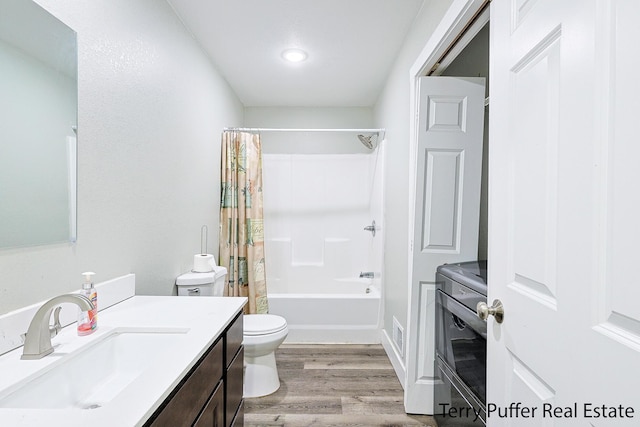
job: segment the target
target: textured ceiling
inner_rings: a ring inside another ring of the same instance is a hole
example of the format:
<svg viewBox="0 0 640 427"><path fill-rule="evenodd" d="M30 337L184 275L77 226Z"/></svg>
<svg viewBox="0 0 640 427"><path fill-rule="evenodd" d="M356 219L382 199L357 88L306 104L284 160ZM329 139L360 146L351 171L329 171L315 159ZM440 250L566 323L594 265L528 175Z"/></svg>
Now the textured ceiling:
<svg viewBox="0 0 640 427"><path fill-rule="evenodd" d="M424 0L168 0L180 18L206 51L245 106L373 106L410 27ZM292 64L283 60L280 53L287 48L301 48L310 55L304 63Z"/></svg>

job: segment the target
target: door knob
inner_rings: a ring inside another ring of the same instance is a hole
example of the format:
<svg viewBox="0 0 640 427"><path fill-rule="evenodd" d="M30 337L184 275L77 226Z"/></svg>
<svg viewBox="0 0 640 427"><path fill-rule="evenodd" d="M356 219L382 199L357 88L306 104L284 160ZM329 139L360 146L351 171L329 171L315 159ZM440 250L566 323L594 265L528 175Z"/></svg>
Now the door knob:
<svg viewBox="0 0 640 427"><path fill-rule="evenodd" d="M376 233L376 225L375 220L373 220L371 225L369 226L364 227L365 232L366 231L370 231L371 232L373 237L375 237Z"/></svg>
<svg viewBox="0 0 640 427"><path fill-rule="evenodd" d="M498 299L496 299L491 307L487 306L486 302L479 302L476 309L479 318L486 321L489 315L493 315L497 323L502 323L504 318L504 310L502 302Z"/></svg>

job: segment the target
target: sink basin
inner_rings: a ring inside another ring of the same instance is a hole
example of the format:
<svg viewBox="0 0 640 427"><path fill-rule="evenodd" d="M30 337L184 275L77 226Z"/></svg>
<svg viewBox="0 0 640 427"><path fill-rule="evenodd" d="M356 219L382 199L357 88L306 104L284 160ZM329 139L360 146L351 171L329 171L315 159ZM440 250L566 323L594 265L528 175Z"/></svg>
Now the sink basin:
<svg viewBox="0 0 640 427"><path fill-rule="evenodd" d="M169 347L178 345L185 336L186 330L157 331L153 330L128 330L116 329L95 342L70 354L62 356L60 360L32 376L0 393L0 408L78 409L92 409L101 407L113 399L144 371L158 354L162 354Z"/></svg>

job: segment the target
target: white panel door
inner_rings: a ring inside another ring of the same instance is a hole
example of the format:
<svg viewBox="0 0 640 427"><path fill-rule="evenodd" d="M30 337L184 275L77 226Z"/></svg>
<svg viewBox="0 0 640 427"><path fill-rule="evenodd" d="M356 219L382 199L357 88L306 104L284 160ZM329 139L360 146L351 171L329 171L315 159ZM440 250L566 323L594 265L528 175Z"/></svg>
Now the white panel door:
<svg viewBox="0 0 640 427"><path fill-rule="evenodd" d="M411 282L409 308L405 408L410 413L433 413L435 274L437 266L448 263L477 259L484 117L485 78L439 77L422 77L419 81L417 172Z"/></svg>
<svg viewBox="0 0 640 427"><path fill-rule="evenodd" d="M637 46L640 41L640 3L636 0L494 0L491 4L491 74L489 244L489 302L499 298L504 305L504 323L498 324L493 317L488 320L488 426L582 426L603 427L640 425L640 288L638 281L640 190L638 127L640 88Z"/></svg>

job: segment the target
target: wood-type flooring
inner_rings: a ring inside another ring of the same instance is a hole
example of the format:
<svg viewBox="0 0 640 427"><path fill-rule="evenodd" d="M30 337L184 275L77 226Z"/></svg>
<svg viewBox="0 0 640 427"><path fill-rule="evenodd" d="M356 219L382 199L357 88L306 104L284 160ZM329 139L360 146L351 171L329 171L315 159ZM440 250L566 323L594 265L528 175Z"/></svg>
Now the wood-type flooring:
<svg viewBox="0 0 640 427"><path fill-rule="evenodd" d="M281 384L280 390L271 395L259 398L245 399L245 426L288 426L292 427L307 426L361 426L365 427L388 426L438 426L431 416L405 414L403 403L403 390L384 350L380 345L292 345L284 344L275 353Z"/></svg>

